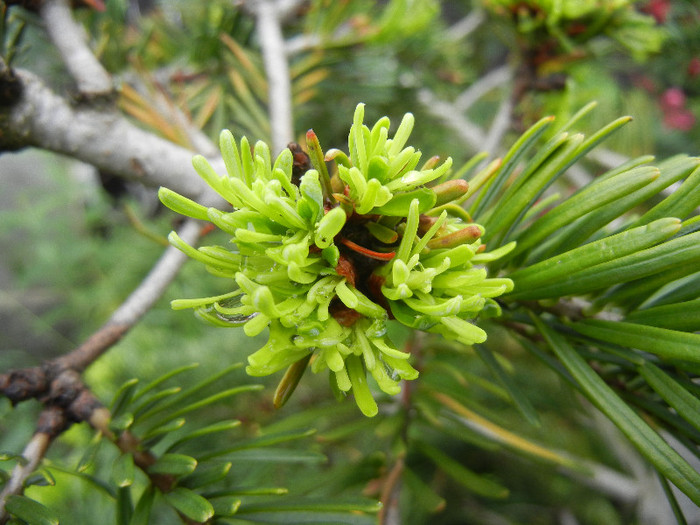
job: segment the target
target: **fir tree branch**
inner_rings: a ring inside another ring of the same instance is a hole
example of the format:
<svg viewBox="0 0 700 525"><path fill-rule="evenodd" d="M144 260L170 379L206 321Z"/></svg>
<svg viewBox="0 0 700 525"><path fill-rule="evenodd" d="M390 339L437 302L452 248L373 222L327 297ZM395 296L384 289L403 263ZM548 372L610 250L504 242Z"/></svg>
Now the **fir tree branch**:
<svg viewBox="0 0 700 525"><path fill-rule="evenodd" d="M258 39L261 47L268 84L269 115L270 119L272 149L274 154L279 153L294 137L292 110L291 83L284 41L281 26L281 17L278 11L280 2L273 2L269 0L258 0L252 5L257 21Z"/></svg>
<svg viewBox="0 0 700 525"><path fill-rule="evenodd" d="M399 507L399 499L401 492L401 476L405 465L403 457L399 457L388 474L382 490L380 500L382 503L382 507L379 512L378 517L378 523L382 525L397 525L401 523L401 515Z"/></svg>
<svg viewBox="0 0 700 525"><path fill-rule="evenodd" d="M67 0L45 0L42 4L39 11L49 38L60 53L64 63L75 80L81 95L104 95L110 93L113 89L111 77L88 47L86 42L87 38L83 27L74 20L70 7Z"/></svg>
<svg viewBox="0 0 700 525"><path fill-rule="evenodd" d="M467 111L480 99L492 91L509 82L513 76L509 66L501 66L489 72L481 77L458 96L454 102L454 107L458 112L463 113Z"/></svg>
<svg viewBox="0 0 700 525"><path fill-rule="evenodd" d="M443 124L450 128L468 145L475 151L485 151L494 152L506 131L510 128L513 100L509 96L502 102L488 132L475 124L466 116L466 112L481 98L490 92L501 87L512 79L512 72L508 66L501 66L485 75L467 89L453 102L442 101L431 91L425 88L420 90L418 94L418 99L431 114L441 120Z"/></svg>
<svg viewBox="0 0 700 525"><path fill-rule="evenodd" d="M117 112L108 108L86 105L73 105L47 87L42 80L29 71L4 69L5 77L12 75L20 83L21 97L13 104L0 108L0 147L9 150L32 146L67 155L95 166L99 169L154 187L164 185L189 197L214 203L220 201L195 172L191 165L192 152L137 127ZM224 172L223 161L218 158L212 160L212 165L219 171Z"/></svg>
<svg viewBox="0 0 700 525"><path fill-rule="evenodd" d="M36 469L43 458L53 438L48 432L37 431L32 437L25 447L22 453L22 457L26 460L25 464L18 463L13 470L9 479L0 495L0 524L6 523L9 517L5 510L5 506L7 501L10 496L22 494L24 488L24 484L29 477ZM62 419L62 410L54 408L47 409L41 413L40 420L45 422L50 419Z"/></svg>
<svg viewBox="0 0 700 525"><path fill-rule="evenodd" d="M181 267L187 259L186 255L170 245L165 251L161 257L141 283L120 306L102 327L77 348L68 354L56 360L60 367L82 371L112 346L132 327L138 322L161 296L167 287L177 275ZM201 223L189 219L178 232L179 236L189 244L194 244L199 237L202 229Z"/></svg>
<svg viewBox="0 0 700 525"><path fill-rule="evenodd" d="M485 13L479 9L473 9L469 14L448 28L446 36L450 40L456 41L464 39L481 25L486 19Z"/></svg>
<svg viewBox="0 0 700 525"><path fill-rule="evenodd" d="M25 448L23 455L29 462L25 465L17 465L0 497L0 524L7 518L4 509L8 496L22 493L27 478L37 467L53 439L69 427L71 423L86 421L107 435L109 415L92 393L82 382L80 373L121 339L126 332L140 320L165 290L186 260L186 256L174 247L169 247L142 282L112 315L108 321L81 345L67 355L46 363L42 366L0 374L0 393L8 397L13 404L31 398L36 398L46 406L39 418L36 432ZM189 243L195 243L201 232L201 224L193 220L188 220L178 234ZM135 456L138 465L144 468L156 460L144 452L141 456ZM127 436L116 441L124 451L130 442ZM164 487L167 480L158 479L159 487Z"/></svg>
<svg viewBox="0 0 700 525"><path fill-rule="evenodd" d="M500 145L505 135L511 128L512 120L513 102L510 97L506 97L501 102L498 110L492 121L486 137L485 142L482 147L483 151L498 151Z"/></svg>
<svg viewBox="0 0 700 525"><path fill-rule="evenodd" d="M484 131L478 126L460 114L453 104L438 99L434 93L428 89L424 88L419 91L418 95L418 99L428 112L441 121L445 125L455 131L458 136L470 147L475 151L481 151L485 140Z"/></svg>
<svg viewBox="0 0 700 525"><path fill-rule="evenodd" d="M14 377L33 377L36 390L24 392L37 398L46 406L39 415L35 432L23 450L22 455L27 462L17 464L13 471L0 496L0 525L9 519L5 506L10 496L22 494L28 477L36 470L54 439L68 428L73 422L87 421L94 426L96 422L103 420L105 410L95 396L82 381L79 374L72 370L60 370L53 363L48 365L0 375L0 391L7 394L4 387L17 390L10 380ZM15 398L8 396L12 402L16 402Z"/></svg>

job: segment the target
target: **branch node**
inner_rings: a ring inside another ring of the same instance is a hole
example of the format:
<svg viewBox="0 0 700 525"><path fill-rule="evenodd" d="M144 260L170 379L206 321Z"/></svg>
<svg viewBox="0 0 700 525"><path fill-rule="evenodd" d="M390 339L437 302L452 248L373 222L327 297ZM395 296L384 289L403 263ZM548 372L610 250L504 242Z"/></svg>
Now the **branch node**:
<svg viewBox="0 0 700 525"><path fill-rule="evenodd" d="M72 423L66 416L64 409L58 406L53 405L45 408L39 416L36 431L38 433L46 434L51 439L56 437L69 427Z"/></svg>
<svg viewBox="0 0 700 525"><path fill-rule="evenodd" d="M49 386L48 378L44 370L38 367L25 369L13 370L8 373L0 375L0 392L8 398L13 406L22 401L40 396L46 392Z"/></svg>
<svg viewBox="0 0 700 525"><path fill-rule="evenodd" d="M11 107L21 99L23 92L23 86L19 78L14 73L11 68L7 67L3 64L0 64L0 107Z"/></svg>

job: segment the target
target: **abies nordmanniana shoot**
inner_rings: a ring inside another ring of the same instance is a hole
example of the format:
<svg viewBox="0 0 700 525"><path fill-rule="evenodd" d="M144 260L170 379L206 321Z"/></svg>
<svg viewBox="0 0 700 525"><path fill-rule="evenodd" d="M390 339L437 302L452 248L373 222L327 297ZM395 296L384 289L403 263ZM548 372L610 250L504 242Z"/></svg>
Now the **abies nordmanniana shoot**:
<svg viewBox="0 0 700 525"><path fill-rule="evenodd" d="M273 162L268 145L258 141L252 149L244 136L238 145L229 131L221 132L220 145L227 173L219 175L201 155L192 160L198 174L233 207L229 210L209 209L163 187L159 191L161 202L178 213L211 222L232 236L231 246L190 247L173 232L169 238L172 244L205 265L211 273L233 280L233 290L218 296L173 301L174 309L193 308L200 317L219 326L241 326L250 337L269 329L268 343L248 357L247 373L258 377L287 369L275 402L283 403L308 365L316 373L328 368L332 386L340 392L352 392L362 413L371 417L379 411L367 381L370 374L380 389L392 396L400 391L399 381L415 379L419 373L411 364L411 354L396 348L387 335L387 323L391 320L470 345L485 341L486 333L471 321L481 314L498 315L499 309L493 298L512 290L512 282L505 278L489 278L483 264L505 254L512 245L488 253L480 240L484 232L459 205L472 194L465 180L450 178L451 159L432 158L420 165L421 153L406 144L414 123L413 115L406 114L391 139L389 135L390 121L384 116L371 128L363 124L364 104L357 107L348 138L349 156L336 148L323 153L314 131L307 132L308 157L299 147L283 150ZM332 178L327 171L326 161L336 165Z"/></svg>

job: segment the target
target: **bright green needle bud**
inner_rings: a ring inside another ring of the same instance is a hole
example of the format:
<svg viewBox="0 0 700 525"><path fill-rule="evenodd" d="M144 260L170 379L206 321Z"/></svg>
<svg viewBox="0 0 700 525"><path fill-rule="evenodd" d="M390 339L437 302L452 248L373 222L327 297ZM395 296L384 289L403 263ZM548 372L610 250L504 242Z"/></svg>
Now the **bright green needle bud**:
<svg viewBox="0 0 700 525"><path fill-rule="evenodd" d="M166 188L160 187L158 193L159 198L164 205L179 214L202 220L209 220L207 208L197 203Z"/></svg>
<svg viewBox="0 0 700 525"><path fill-rule="evenodd" d="M346 215L342 208L337 207L330 210L319 222L315 232L315 245L322 249L329 247L333 241L334 237L339 234L346 221Z"/></svg>
<svg viewBox="0 0 700 525"><path fill-rule="evenodd" d="M436 195L436 206L440 206L455 200L459 199L469 191L469 184L464 179L458 179L445 182L432 188Z"/></svg>
<svg viewBox="0 0 700 525"><path fill-rule="evenodd" d="M172 232L170 242L213 273L234 283L235 290L218 296L173 301L173 309L193 308L199 317L217 326L242 327L249 337L268 331L268 342L248 357L247 373L259 377L287 369L274 396L275 407L285 403L308 367L314 373L328 371L334 391L341 396L351 393L363 414L374 417L379 409L372 392L375 388L391 396L401 392L401 381L417 379L419 373L411 364L411 355L397 348L387 335L388 322L398 322L412 328L432 332L468 345L483 342L487 334L472 322L483 312L496 316L501 310L493 298L513 289L510 279L489 278L485 269L477 266L509 253L512 244L487 253L480 241L484 231L460 205L470 188L464 180L450 180L430 188L425 185L450 178L451 159L432 157L419 168L421 153L406 145L416 121L411 114L405 115L392 138L390 120L385 116L370 128L364 124L364 105L359 104L348 137L348 154L336 148L324 153L314 131L307 132L308 160L300 164L303 150L295 145L272 160L269 147L260 141L252 148L244 137L238 145L229 131L221 132L220 145L227 173L219 175L201 155L194 158L193 165L202 178L234 207L230 212L205 207L162 187L158 194L165 205L181 214L212 222L232 238L230 246L191 247ZM335 172L329 173L325 162L332 162Z"/></svg>
<svg viewBox="0 0 700 525"><path fill-rule="evenodd" d="M312 354L309 354L290 366L285 373L276 390L273 399L273 405L277 408L281 408L287 401L294 391L307 367Z"/></svg>

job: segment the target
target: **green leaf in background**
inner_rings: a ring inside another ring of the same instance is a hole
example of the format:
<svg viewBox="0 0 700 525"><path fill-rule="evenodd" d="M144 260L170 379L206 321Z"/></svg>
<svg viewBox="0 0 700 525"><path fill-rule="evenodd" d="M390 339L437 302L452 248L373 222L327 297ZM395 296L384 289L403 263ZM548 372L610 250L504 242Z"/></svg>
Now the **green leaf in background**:
<svg viewBox="0 0 700 525"><path fill-rule="evenodd" d="M177 476L181 476L192 473L196 468L198 463L195 458L181 454L164 454L152 465L147 469L151 473L168 474Z"/></svg>
<svg viewBox="0 0 700 525"><path fill-rule="evenodd" d="M511 277L515 283L515 292L509 297L521 299L539 299L585 293L671 270L692 263L700 262L700 232L674 238L655 246L644 248L666 237L681 225L673 219L662 219L649 226L649 230L634 229L640 234L637 240L642 244L636 248L631 238L629 244L612 241L620 241L620 237L615 236L595 242L526 269L529 275L519 283L514 273ZM593 246L601 251L598 256L607 260L585 268L586 261L596 257L593 252ZM544 263L551 264L548 271L538 275L532 273L533 269ZM574 253L581 254L581 260L577 261L573 260ZM567 269L571 272L568 276L561 273ZM656 224L666 220L666 224ZM562 265L556 266L560 260Z"/></svg>
<svg viewBox="0 0 700 525"><path fill-rule="evenodd" d="M443 471L454 480L461 484L470 492L483 497L497 499L501 499L506 498L509 494L509 490L501 484L478 474L468 469L456 461L451 457L433 446L423 442L417 441L414 444L418 450L433 461L437 467Z"/></svg>
<svg viewBox="0 0 700 525"><path fill-rule="evenodd" d="M640 368L640 373L651 387L686 421L700 431L700 399L691 393L660 368L649 362L645 362Z"/></svg>
<svg viewBox="0 0 700 525"><path fill-rule="evenodd" d="M200 382L182 391L177 395L172 396L160 404L141 414L141 419L149 419L159 412L163 412L167 409L177 405L183 405L187 406L191 399L196 399L195 394L217 382L230 373L243 367L241 363L234 363L211 375ZM192 365L175 370L165 376L166 380L168 376L183 371L189 370Z"/></svg>
<svg viewBox="0 0 700 525"><path fill-rule="evenodd" d="M131 401L136 389L138 383L138 379L134 378L122 384L118 391L115 394L111 406L111 413L113 418L119 416L124 408L128 406Z"/></svg>
<svg viewBox="0 0 700 525"><path fill-rule="evenodd" d="M136 401L165 382L181 374L192 370L200 366L198 363L192 363L174 369L160 376L147 384L134 394L133 400Z"/></svg>
<svg viewBox="0 0 700 525"><path fill-rule="evenodd" d="M213 507L215 516L226 517L236 514L241 505L242 501L240 498L231 496L226 496L224 497L216 497L209 500Z"/></svg>
<svg viewBox="0 0 700 525"><path fill-rule="evenodd" d="M186 421L184 418L178 418L162 425L151 428L141 436L144 446L152 447L170 433L175 431L181 428L185 425Z"/></svg>
<svg viewBox="0 0 700 525"><path fill-rule="evenodd" d="M135 468L132 454L128 453L123 453L116 459L112 466L112 473L111 477L116 486L121 488L130 486L133 484L135 475Z"/></svg>
<svg viewBox="0 0 700 525"><path fill-rule="evenodd" d="M579 146L583 143L584 137L580 134L569 136L565 133L557 136L530 161L524 171L513 185L511 185L500 200L499 212L491 216L483 225L487 232L483 236L485 241L496 240L501 241L507 233L524 215L537 198L555 179L561 175Z"/></svg>
<svg viewBox="0 0 700 525"><path fill-rule="evenodd" d="M490 180L492 181L486 191L482 192L480 200L470 211L473 216L480 217L484 211L490 208L493 201L513 172L522 158L531 148L554 121L554 117L549 116L541 119L527 130L513 145L505 156L496 176Z"/></svg>
<svg viewBox="0 0 700 525"><path fill-rule="evenodd" d="M146 488L139 499L130 520L129 525L148 525L150 522L151 512L156 492L153 486L149 484Z"/></svg>
<svg viewBox="0 0 700 525"><path fill-rule="evenodd" d="M6 510L13 515L30 525L59 525L59 521L55 513L36 501L27 497L18 495L10 495L7 499L6 506Z"/></svg>
<svg viewBox="0 0 700 525"><path fill-rule="evenodd" d="M100 447L103 441L101 433L97 432L94 436L92 440L85 450L75 469L79 472L90 472L94 471Z"/></svg>
<svg viewBox="0 0 700 525"><path fill-rule="evenodd" d="M202 524L214 516L214 509L210 502L201 496L190 490L182 487L177 487L171 491L164 494L165 499L169 505L188 518Z"/></svg>
<svg viewBox="0 0 700 525"><path fill-rule="evenodd" d="M572 458L559 452L530 440L493 422L470 409L456 399L444 393L435 391L430 393L434 399L457 416L456 420L465 431L478 433L493 443L504 446L518 453L535 459L585 472L585 468Z"/></svg>
<svg viewBox="0 0 700 525"><path fill-rule="evenodd" d="M237 441L235 445L219 450L209 452L200 456L202 460L208 459L239 451L250 449L259 449L305 438L314 434L317 430L305 428L306 429L297 429L278 432L271 432L254 438Z"/></svg>
<svg viewBox="0 0 700 525"><path fill-rule="evenodd" d="M523 393L519 387L490 350L482 345L474 345L474 349L478 355L496 377L499 382L508 393L509 398L514 405L525 419L533 426L538 427L542 424L537 412L532 405L529 400Z"/></svg>
<svg viewBox="0 0 700 525"><path fill-rule="evenodd" d="M229 420L215 423L207 426L187 433L187 435L179 439L167 448L167 452L172 451L191 441L203 436L227 431L240 426L241 422L238 420Z"/></svg>
<svg viewBox="0 0 700 525"><path fill-rule="evenodd" d="M369 525L377 523L375 515L381 507L381 503L365 500L355 500L330 502L323 499L302 498L292 502L280 501L242 503L237 513L241 518L255 522L270 523L318 523L356 525Z"/></svg>
<svg viewBox="0 0 700 525"><path fill-rule="evenodd" d="M625 321L685 332L696 332L700 331L700 299L696 299L691 301L684 301L671 304L647 308L640 310L634 311L625 317Z"/></svg>
<svg viewBox="0 0 700 525"><path fill-rule="evenodd" d="M310 450L300 450L267 447L258 449L239 450L225 454L225 458L234 462L246 462L299 463L309 463L311 464L324 463L328 460L324 454Z"/></svg>
<svg viewBox="0 0 700 525"><path fill-rule="evenodd" d="M117 525L129 525L129 523L133 514L133 504L131 494L131 488L127 486L117 488L116 513L116 520Z"/></svg>
<svg viewBox="0 0 700 525"><path fill-rule="evenodd" d="M442 511L446 504L446 500L440 496L414 472L409 467L404 467L402 474L402 481L410 487L411 492L414 496L414 500L416 504L427 512L433 514Z"/></svg>
<svg viewBox="0 0 700 525"><path fill-rule="evenodd" d="M570 250L584 243L592 237L600 236L606 226L616 219L622 217L631 210L652 198L662 191L686 176L690 172L697 167L698 159L692 158L685 155L679 155L656 164L660 174L654 181L604 206L589 213L558 232L555 238L542 247L538 247L532 250L538 255L531 257L535 263L556 254ZM652 161L653 157L646 156L631 160L617 168L610 171L596 179L602 182L625 171L634 169L641 165ZM646 224L641 222L637 224L626 223L622 229L629 229L636 225Z"/></svg>
<svg viewBox="0 0 700 525"><path fill-rule="evenodd" d="M134 422L134 418L133 414L129 413L121 413L120 415L112 419L109 423L109 428L113 431L119 433L130 428Z"/></svg>
<svg viewBox="0 0 700 525"><path fill-rule="evenodd" d="M512 257L533 247L555 232L588 213L604 206L632 192L649 184L658 178L660 172L656 167L644 166L620 174L597 183L593 183L588 185L558 206L550 210L546 214L524 230L523 234L515 238L518 244L508 257Z"/></svg>
<svg viewBox="0 0 700 525"><path fill-rule="evenodd" d="M231 462L218 462L220 463L203 464L199 464L195 471L179 480L179 485L184 487L193 489L202 487L219 481L224 479L230 471L232 464Z"/></svg>
<svg viewBox="0 0 700 525"><path fill-rule="evenodd" d="M700 474L696 471L670 446L625 402L614 392L576 352L574 348L559 334L538 317L533 315L532 318L537 328L544 336L548 344L575 380L586 397L613 422L655 468L672 482L692 500L696 505L700 505Z"/></svg>
<svg viewBox="0 0 700 525"><path fill-rule="evenodd" d="M637 223L642 224L650 222L659 218L671 216L684 219L690 215L700 204L700 168L696 168L677 189L657 205L639 218ZM689 159L696 163L700 161L697 157Z"/></svg>
<svg viewBox="0 0 700 525"><path fill-rule="evenodd" d="M146 394L139 398L140 402L134 404L133 409L134 418L135 422L139 422L142 418L143 414L150 411L162 401L167 399L169 397L177 394L182 391L181 387L173 387L154 392L150 394ZM137 399L135 395L134 401Z"/></svg>
<svg viewBox="0 0 700 525"><path fill-rule="evenodd" d="M180 408L169 413L158 421L152 428L153 430L146 431L146 435L155 430L155 428L163 426L179 417L230 397L246 392L258 391L265 387L262 385L255 384L251 385L244 385L232 388L219 392L201 400L193 401Z"/></svg>
<svg viewBox="0 0 700 525"><path fill-rule="evenodd" d="M648 352L666 359L700 362L700 334L696 334L620 321L611 321L599 319L587 319L571 325L573 329L592 338Z"/></svg>

